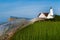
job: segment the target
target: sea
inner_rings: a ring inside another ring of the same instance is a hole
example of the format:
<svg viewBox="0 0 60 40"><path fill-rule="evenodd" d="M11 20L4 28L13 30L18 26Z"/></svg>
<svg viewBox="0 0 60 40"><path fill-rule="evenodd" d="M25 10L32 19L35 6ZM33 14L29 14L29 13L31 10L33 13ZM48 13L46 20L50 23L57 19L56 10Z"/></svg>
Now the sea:
<svg viewBox="0 0 60 40"><path fill-rule="evenodd" d="M8 22L8 18L0 18L0 24L2 24L6 22Z"/></svg>
<svg viewBox="0 0 60 40"><path fill-rule="evenodd" d="M3 18L0 18L0 24L2 24L8 22L10 20L7 20L11 17L5 18L7 17ZM24 17L24 19L29 20L33 18L26 18ZM23 17L19 17L22 18L23 18Z"/></svg>

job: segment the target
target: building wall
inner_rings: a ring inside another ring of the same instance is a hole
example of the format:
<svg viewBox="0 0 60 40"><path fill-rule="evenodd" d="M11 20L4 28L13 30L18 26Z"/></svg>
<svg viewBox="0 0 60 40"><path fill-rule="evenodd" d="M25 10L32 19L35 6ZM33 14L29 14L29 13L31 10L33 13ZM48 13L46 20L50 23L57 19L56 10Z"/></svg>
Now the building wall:
<svg viewBox="0 0 60 40"><path fill-rule="evenodd" d="M40 14L39 18L46 18L46 17L42 12L41 15Z"/></svg>
<svg viewBox="0 0 60 40"><path fill-rule="evenodd" d="M53 19L54 18L53 15L49 14L47 17L47 19Z"/></svg>

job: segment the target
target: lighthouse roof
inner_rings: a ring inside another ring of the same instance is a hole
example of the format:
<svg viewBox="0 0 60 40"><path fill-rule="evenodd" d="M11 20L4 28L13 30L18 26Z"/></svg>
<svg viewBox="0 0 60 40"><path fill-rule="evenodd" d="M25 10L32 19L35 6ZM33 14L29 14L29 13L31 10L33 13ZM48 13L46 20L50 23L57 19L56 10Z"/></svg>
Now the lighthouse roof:
<svg viewBox="0 0 60 40"><path fill-rule="evenodd" d="M52 9L52 7L49 8Z"/></svg>

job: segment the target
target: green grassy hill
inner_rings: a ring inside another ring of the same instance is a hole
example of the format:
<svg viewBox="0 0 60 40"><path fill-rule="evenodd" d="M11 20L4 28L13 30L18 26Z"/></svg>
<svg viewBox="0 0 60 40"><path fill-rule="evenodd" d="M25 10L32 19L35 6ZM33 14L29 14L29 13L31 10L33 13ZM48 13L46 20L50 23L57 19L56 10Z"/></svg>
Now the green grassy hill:
<svg viewBox="0 0 60 40"><path fill-rule="evenodd" d="M12 36L10 40L60 40L60 21L42 21L44 22L40 21L42 22L35 22L35 23L30 25L25 28L21 29L23 30L18 30L13 36L13 38Z"/></svg>

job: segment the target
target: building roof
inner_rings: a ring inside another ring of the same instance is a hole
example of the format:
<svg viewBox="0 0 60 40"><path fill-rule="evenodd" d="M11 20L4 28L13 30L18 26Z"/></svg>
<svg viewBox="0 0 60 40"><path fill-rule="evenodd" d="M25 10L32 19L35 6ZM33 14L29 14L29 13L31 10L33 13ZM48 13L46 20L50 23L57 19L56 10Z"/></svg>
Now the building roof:
<svg viewBox="0 0 60 40"><path fill-rule="evenodd" d="M49 13L42 13L47 17Z"/></svg>
<svg viewBox="0 0 60 40"><path fill-rule="evenodd" d="M39 17L41 13L39 13L37 17Z"/></svg>
<svg viewBox="0 0 60 40"><path fill-rule="evenodd" d="M49 13L42 13L47 17ZM41 14L40 12L38 15L38 18Z"/></svg>

